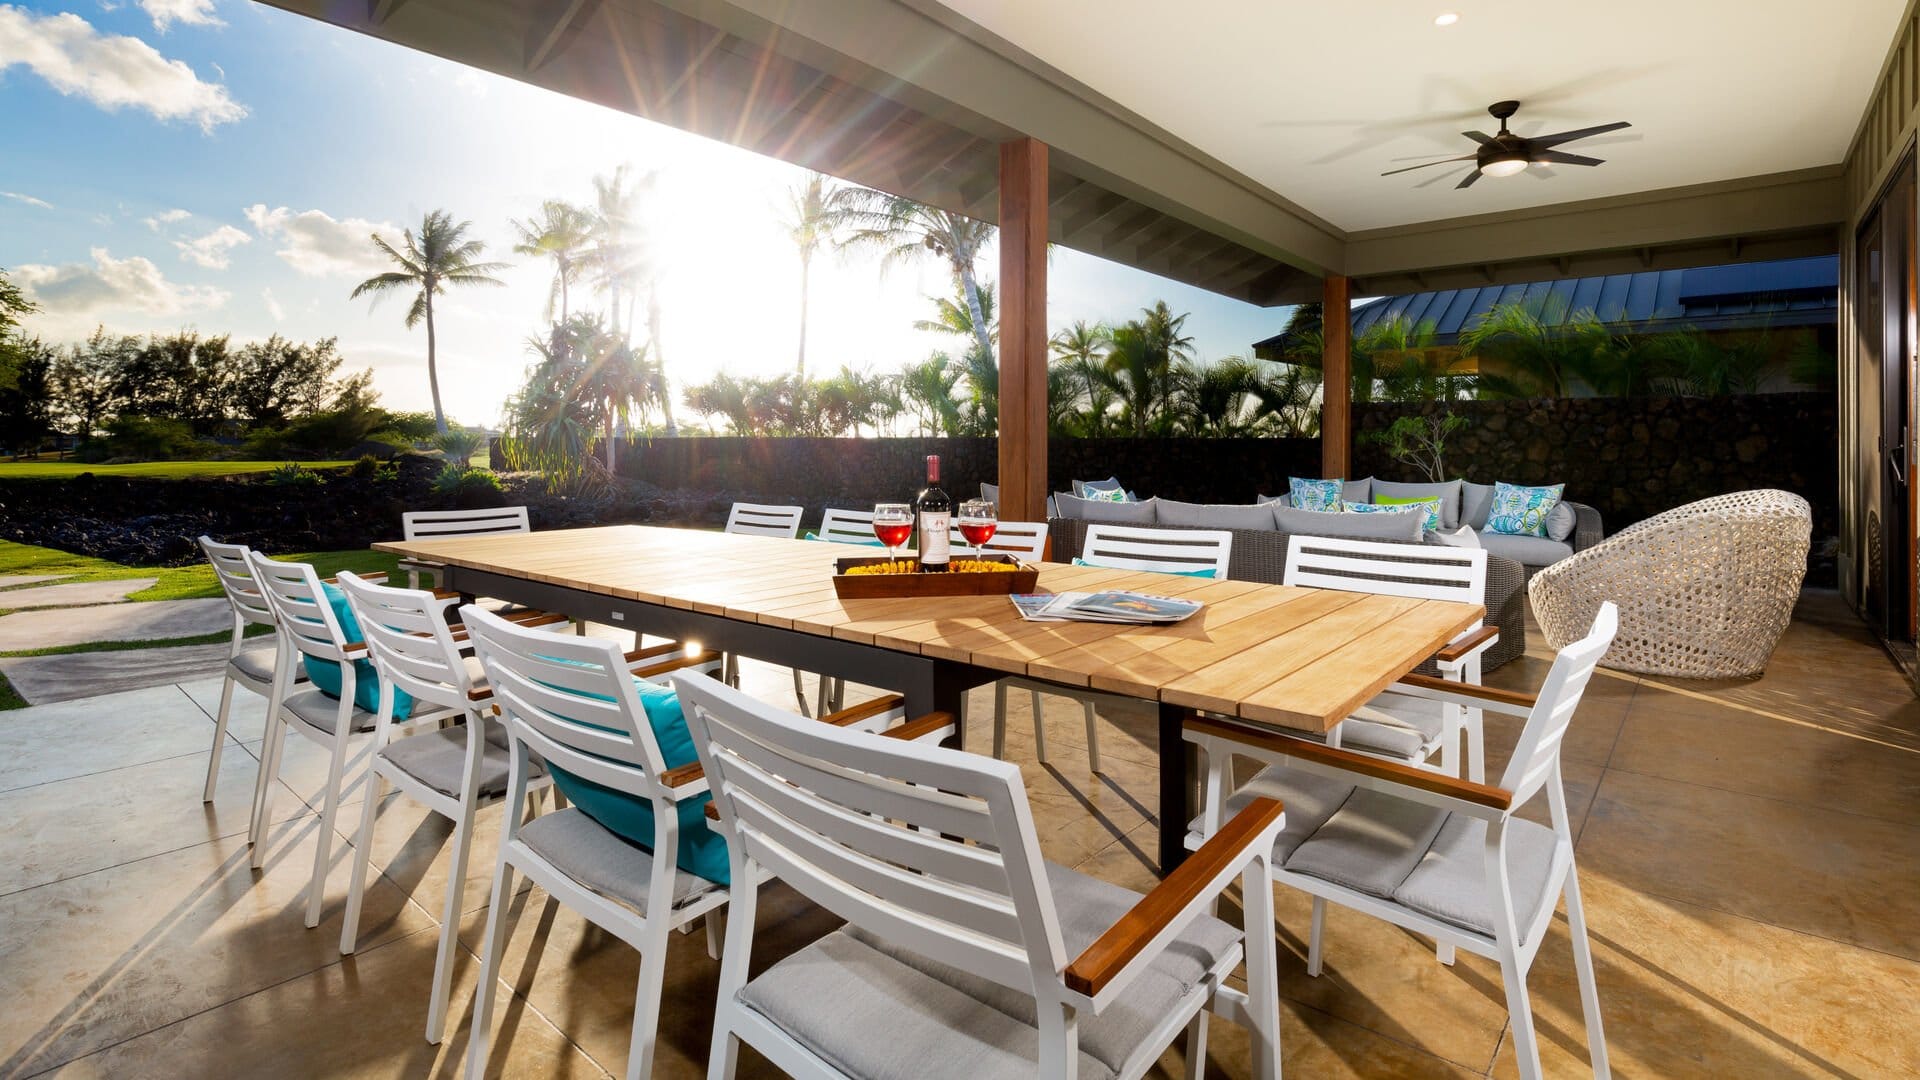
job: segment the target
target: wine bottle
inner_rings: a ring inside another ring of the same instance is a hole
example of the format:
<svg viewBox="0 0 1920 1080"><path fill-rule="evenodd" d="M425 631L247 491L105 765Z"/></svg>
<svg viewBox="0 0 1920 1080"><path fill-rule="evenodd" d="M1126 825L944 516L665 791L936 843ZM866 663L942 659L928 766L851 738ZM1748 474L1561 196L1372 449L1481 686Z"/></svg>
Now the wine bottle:
<svg viewBox="0 0 1920 1080"><path fill-rule="evenodd" d="M950 561L950 529L952 504L948 496L939 486L939 456L930 454L926 459L927 485L915 497L915 521L919 534L917 549L920 572L947 572Z"/></svg>

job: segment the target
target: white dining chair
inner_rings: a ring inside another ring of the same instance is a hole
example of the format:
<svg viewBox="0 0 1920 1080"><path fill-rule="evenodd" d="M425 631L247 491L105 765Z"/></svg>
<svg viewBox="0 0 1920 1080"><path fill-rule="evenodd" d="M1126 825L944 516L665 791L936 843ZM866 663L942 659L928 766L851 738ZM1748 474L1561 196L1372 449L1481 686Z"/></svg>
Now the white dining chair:
<svg viewBox="0 0 1920 1080"><path fill-rule="evenodd" d="M254 578L274 609L277 632L281 638L275 679L283 690L278 700L271 700L257 783L255 816L250 833L252 869L264 867L267 850L266 838L287 732L292 731L327 750L330 760L305 913L305 926L318 926L339 807L346 792L360 783L374 748L370 740L355 735L374 730L378 715L355 704L359 674L355 661L367 658L368 647L347 635L311 564L280 562L254 552L248 555ZM340 670L340 693L337 700L310 683L305 689L291 689L292 665L309 661L333 661ZM420 702L423 707L414 720L429 721L457 718L459 711Z"/></svg>
<svg viewBox="0 0 1920 1080"><path fill-rule="evenodd" d="M1232 532L1221 530L1178 530L1094 524L1087 526L1079 562L1102 568L1225 578L1232 551ZM1065 697L1078 703L1083 710L1091 772L1100 773L1097 706L1131 700L1082 688L1069 688L1016 676L1001 679L995 684L993 757L1004 758L1007 723L1007 701L1010 690L1025 690L1030 694L1037 761L1047 762L1042 695Z"/></svg>
<svg viewBox="0 0 1920 1080"><path fill-rule="evenodd" d="M710 679L675 677L727 841L733 885L707 1076L731 1079L743 1041L789 1075L801 1077L941 1076L1140 1077L1184 1029L1191 1077L1200 1075L1208 1012L1239 1022L1252 1032L1253 1075L1276 1078L1280 1062L1276 956L1267 860L1286 819L1278 802L1255 800L1206 847L1145 896L1044 860L1018 766L930 744L829 728L765 705ZM768 872L848 924L751 977L758 879ZM1215 902L1238 879L1245 897L1243 929L1212 917ZM1227 983L1245 959L1246 991ZM950 731L952 718L935 715L933 724Z"/></svg>
<svg viewBox="0 0 1920 1080"><path fill-rule="evenodd" d="M1025 562L1040 562L1047 554L1048 526L1046 522L1003 521L996 521L996 530L986 543L977 549L968 543L956 523L950 530L950 540L953 552L963 554L983 553L1011 555Z"/></svg>
<svg viewBox="0 0 1920 1080"><path fill-rule="evenodd" d="M793 539L797 537L804 511L802 507L743 503L735 502L732 506L723 532L739 535L756 535L787 539Z"/></svg>
<svg viewBox="0 0 1920 1080"><path fill-rule="evenodd" d="M823 513L822 524L815 534L818 540L833 543L874 547L877 542L872 526L873 512L833 508L827 508ZM818 678L817 702L810 710L802 673L798 668L792 670L793 687L799 709L804 716L823 716L842 707L844 703L844 680L823 675ZM737 667L730 667L727 674L728 684L737 686L739 681Z"/></svg>
<svg viewBox="0 0 1920 1080"><path fill-rule="evenodd" d="M1598 994L1576 871L1573 834L1561 768L1561 747L1587 683L1618 629L1617 610L1604 602L1587 636L1559 651L1536 697L1414 674L1394 685L1403 694L1525 718L1514 752L1497 787L1211 716L1195 716L1185 726L1227 752L1245 747L1270 764L1229 799L1210 798L1202 814L1202 833L1211 837L1244 803L1276 798L1286 805L1288 820L1273 849L1273 882L1298 889L1312 897L1307 972L1320 975L1326 903L1336 903L1500 963L1519 1072L1527 1080L1542 1076L1526 978L1563 895L1594 1076L1609 1076ZM1544 791L1550 824L1521 819L1516 813Z"/></svg>
<svg viewBox="0 0 1920 1080"><path fill-rule="evenodd" d="M459 598L422 590L387 587L344 572L337 579L367 645L367 654L380 680L381 693L371 740L371 778L362 805L340 943L342 955L355 952L377 813L388 784L454 824L450 864L426 1028L426 1041L437 1045L444 1035L453 964L476 815L482 807L502 800L507 786L507 740L499 721L490 715L491 696L475 660L463 653L467 636L464 628L449 625L447 611ZM527 612L515 616L516 626L549 627L569 622L564 616ZM397 691L411 696L414 711L401 721L394 718ZM529 780L529 791L549 786L544 769L536 765ZM433 719L457 715L462 723L443 727Z"/></svg>
<svg viewBox="0 0 1920 1080"><path fill-rule="evenodd" d="M676 867L680 835L679 804L704 796L709 788L698 766L670 768L636 690L625 656L614 642L521 627L471 604L460 610L508 737L507 804L520 806L538 775L536 762L650 804L655 832L650 852L609 831L577 806L548 813L523 823L517 815L506 816L492 888L467 1063L467 1076L477 1080L486 1072L500 964L506 947L516 871L599 927L637 949L641 955L627 1077L649 1076L655 1046L669 932L708 915L728 901L726 888ZM695 661L701 668L718 670L718 657L704 654ZM709 947L718 949L718 929L709 926Z"/></svg>
<svg viewBox="0 0 1920 1080"><path fill-rule="evenodd" d="M403 540L408 541L440 539L458 537L526 533L531 531L528 510L524 505L507 507L461 510L410 511L402 514ZM419 588L421 573L433 573L438 583L443 564L413 559L403 559L398 565L408 573L408 587Z"/></svg>
<svg viewBox="0 0 1920 1080"><path fill-rule="evenodd" d="M213 801L236 687L242 687L271 702L280 696L275 688L276 654L281 643L278 634L261 644L247 646L247 631L254 626L275 627L272 604L255 584L248 559L249 550L245 545L221 543L203 535L198 539L229 604L233 620L227 661L223 669L222 691L203 793L203 802ZM304 670L296 669L291 673L296 683L305 681Z"/></svg>

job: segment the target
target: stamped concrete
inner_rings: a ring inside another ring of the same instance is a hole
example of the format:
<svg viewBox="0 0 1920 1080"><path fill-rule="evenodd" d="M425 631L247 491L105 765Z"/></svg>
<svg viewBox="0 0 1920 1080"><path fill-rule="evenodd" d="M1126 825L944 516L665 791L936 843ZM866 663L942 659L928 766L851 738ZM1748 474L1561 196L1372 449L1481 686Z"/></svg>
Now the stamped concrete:
<svg viewBox="0 0 1920 1080"><path fill-rule="evenodd" d="M132 594L156 584L157 578L129 578L97 581L75 582L9 590L0 594L0 609L20 610L54 608L117 603L124 601Z"/></svg>
<svg viewBox="0 0 1920 1080"><path fill-rule="evenodd" d="M228 655L228 645L218 644L0 659L0 671L22 697L34 704L60 702L143 687L199 680L220 673ZM216 703L219 692L217 681L213 693Z"/></svg>
<svg viewBox="0 0 1920 1080"><path fill-rule="evenodd" d="M112 604L15 612L0 619L0 653L100 641L123 641L190 637L230 629L232 612L224 597L147 603Z"/></svg>

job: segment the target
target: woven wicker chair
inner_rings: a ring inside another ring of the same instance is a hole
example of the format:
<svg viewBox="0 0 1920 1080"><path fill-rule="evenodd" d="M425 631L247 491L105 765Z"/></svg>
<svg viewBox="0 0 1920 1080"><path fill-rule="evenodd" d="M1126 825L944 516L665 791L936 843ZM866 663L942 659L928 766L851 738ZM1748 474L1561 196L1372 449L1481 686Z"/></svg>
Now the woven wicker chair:
<svg viewBox="0 0 1920 1080"><path fill-rule="evenodd" d="M1678 507L1624 529L1608 540L1538 572L1529 583L1529 598L1549 648L1561 649L1584 634L1603 600L1619 605L1620 629L1603 663L1619 670L1702 679L1760 675L1790 619L1807 566L1812 517L1807 501L1787 491L1764 489L1723 495Z"/></svg>

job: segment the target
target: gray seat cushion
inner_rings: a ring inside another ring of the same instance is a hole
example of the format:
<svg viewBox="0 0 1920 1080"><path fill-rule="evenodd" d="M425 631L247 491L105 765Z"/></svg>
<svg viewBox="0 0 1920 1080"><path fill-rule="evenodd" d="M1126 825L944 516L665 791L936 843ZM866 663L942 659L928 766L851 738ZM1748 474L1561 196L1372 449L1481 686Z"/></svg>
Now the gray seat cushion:
<svg viewBox="0 0 1920 1080"><path fill-rule="evenodd" d="M330 738L335 733L340 701L327 695L316 687L290 693L284 700L284 707L299 720L321 734ZM354 706L352 710L351 731L371 731L376 724L377 714Z"/></svg>
<svg viewBox="0 0 1920 1080"><path fill-rule="evenodd" d="M652 854L607 830L575 806L535 818L520 828L518 839L568 877L590 889L643 915L647 913L653 860ZM671 903L676 908L722 886L676 868Z"/></svg>
<svg viewBox="0 0 1920 1080"><path fill-rule="evenodd" d="M865 942L850 929L841 929L780 961L741 988L739 1000L843 1073L871 1080L1028 1080L1036 1075L1039 1049L1038 1029ZM1086 1050L1087 1018L1082 1018L1078 1076L1105 1080L1115 1072Z"/></svg>
<svg viewBox="0 0 1920 1080"><path fill-rule="evenodd" d="M1309 511L1269 503L1277 528L1289 534L1326 537L1398 541L1411 543L1421 541L1426 514L1424 508L1418 507L1396 512L1362 513Z"/></svg>
<svg viewBox="0 0 1920 1080"><path fill-rule="evenodd" d="M1550 565L1573 555L1571 544L1544 537L1513 535L1482 530L1479 534L1480 545L1492 555L1504 557L1529 567Z"/></svg>
<svg viewBox="0 0 1920 1080"><path fill-rule="evenodd" d="M1435 745L1445 730L1444 706L1439 702L1388 694L1381 696L1355 712L1340 728L1341 747L1349 749L1413 760L1424 759L1429 748Z"/></svg>
<svg viewBox="0 0 1920 1080"><path fill-rule="evenodd" d="M1357 790L1311 837L1301 843L1282 865L1288 871L1320 878L1376 897L1391 897L1424 855L1449 815L1446 811L1373 790Z"/></svg>
<svg viewBox="0 0 1920 1080"><path fill-rule="evenodd" d="M245 648L229 661L229 668L240 677L256 683L272 683L277 649L272 645ZM305 680L304 665L295 665L296 680Z"/></svg>
<svg viewBox="0 0 1920 1080"><path fill-rule="evenodd" d="M1494 490L1492 485L1474 483L1469 481L1463 481L1462 486L1460 523L1477 531L1484 529L1490 515L1491 505Z"/></svg>
<svg viewBox="0 0 1920 1080"><path fill-rule="evenodd" d="M1408 908L1472 931L1492 935L1492 913L1485 883L1485 822L1452 815L1415 869L1394 892L1394 899ZM1545 904L1551 901L1548 890L1556 839L1551 829L1530 821L1514 819L1508 823L1505 843L1506 867L1516 907L1516 921L1520 929L1521 944L1527 944L1527 929Z"/></svg>
<svg viewBox="0 0 1920 1080"><path fill-rule="evenodd" d="M1203 916L1187 927L1129 988L1098 1016L1082 1015L1079 1027L1080 1048L1114 1072L1120 1072L1142 1036L1186 998L1241 939L1240 930L1220 920ZM1077 956L1132 908L1140 894L1049 862L1045 865L1067 956ZM849 931L858 940L1027 1025L1038 1023L1032 997L919 955L856 927Z"/></svg>
<svg viewBox="0 0 1920 1080"><path fill-rule="evenodd" d="M1165 526L1213 529L1271 530L1275 528L1274 515L1267 505L1215 504L1198 504L1158 498L1157 503L1157 524Z"/></svg>
<svg viewBox="0 0 1920 1080"><path fill-rule="evenodd" d="M1223 804L1223 821L1231 819L1258 797L1274 798L1283 801L1284 825L1277 837L1273 851L1273 859L1280 864L1334 814L1353 792L1354 785L1288 768L1284 765L1271 765L1263 769L1228 797ZM1190 824L1190 837L1197 844L1202 820L1197 816Z"/></svg>
<svg viewBox="0 0 1920 1080"><path fill-rule="evenodd" d="M465 769L467 727L463 726L429 730L392 740L380 755L403 771L440 793L456 799L460 798ZM500 723L489 719L483 734L485 742L480 770L478 793L483 799L502 795L507 788L510 757ZM544 769L534 760L533 775L544 775Z"/></svg>
<svg viewBox="0 0 1920 1080"><path fill-rule="evenodd" d="M1440 483L1401 483L1375 479L1372 483L1371 501L1378 503L1384 498L1438 498L1440 503L1441 528L1449 530L1457 528L1461 519L1462 501L1462 481L1457 480Z"/></svg>

